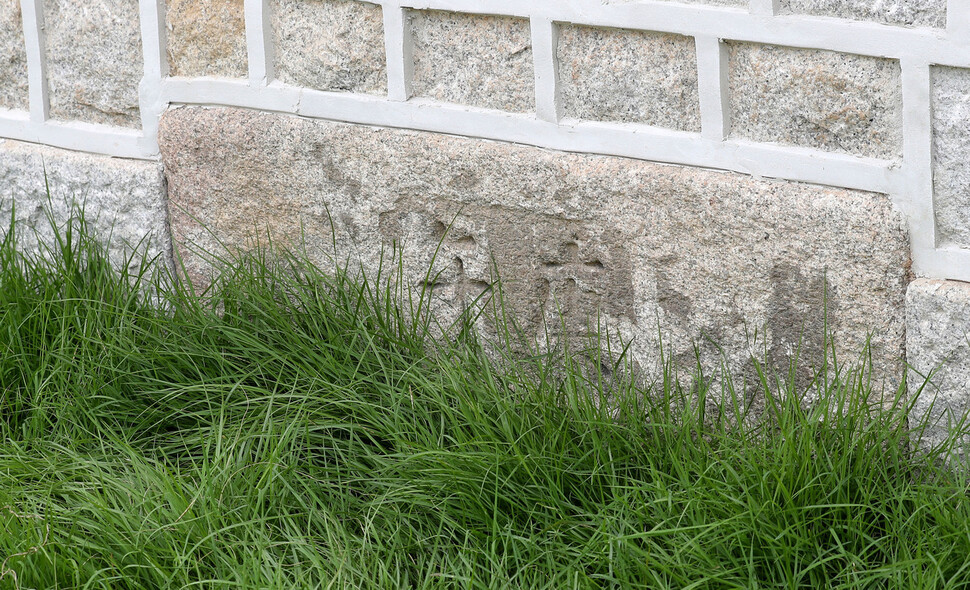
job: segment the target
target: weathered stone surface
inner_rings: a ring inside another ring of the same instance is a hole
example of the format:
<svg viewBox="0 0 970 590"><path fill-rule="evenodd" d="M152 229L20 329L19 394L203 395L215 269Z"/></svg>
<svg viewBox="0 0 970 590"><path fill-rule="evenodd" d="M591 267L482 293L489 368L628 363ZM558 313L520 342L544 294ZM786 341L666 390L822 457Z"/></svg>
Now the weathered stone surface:
<svg viewBox="0 0 970 590"><path fill-rule="evenodd" d="M934 67L933 71L933 121L934 203L936 219L937 239L940 244L970 247L970 124L970 70L944 67Z"/></svg>
<svg viewBox="0 0 970 590"><path fill-rule="evenodd" d="M731 137L767 142L774 142L892 160L901 156L902 103L900 81L900 67L897 61L821 50L791 48L743 43L729 43Z"/></svg>
<svg viewBox="0 0 970 590"><path fill-rule="evenodd" d="M19 0L0 0L0 108L28 110L28 89L27 85L28 77L20 4Z"/></svg>
<svg viewBox="0 0 970 590"><path fill-rule="evenodd" d="M284 82L320 90L383 94L387 92L387 83L382 10L380 6L354 0L277 0L273 7L273 27L275 38L277 77Z"/></svg>
<svg viewBox="0 0 970 590"><path fill-rule="evenodd" d="M17 226L26 248L37 248L36 236L50 245L50 230L44 209L48 202L45 181L49 182L51 201L55 218L59 224L65 223L72 203L83 206L90 226L98 236L105 236L111 260L120 265L135 247L153 257L157 255L164 264L169 264L171 244L167 223L166 192L163 172L159 164L84 154L2 139L0 143L0 236L7 231L11 210L15 206Z"/></svg>
<svg viewBox="0 0 970 590"><path fill-rule="evenodd" d="M930 423L925 435L924 443L929 446L942 442L949 434L948 424L961 419L970 409L970 284L961 282L923 279L915 281L909 286L906 301L907 333L907 361L910 367L908 383L912 395L922 386L923 390L913 406L914 420L928 419ZM970 440L962 441L964 455ZM924 385L925 379L932 374L932 378Z"/></svg>
<svg viewBox="0 0 970 590"><path fill-rule="evenodd" d="M749 354L767 349L774 360L785 358L801 344L801 358L817 361L822 351L823 295L827 289L828 324L843 356L860 352L868 330L874 331L873 354L879 375L899 378L903 341L903 303L909 255L904 225L885 196L609 157L558 153L535 148L418 132L365 127L231 109L182 108L169 111L161 119L160 144L170 189L172 228L175 242L219 251L219 241L234 249L251 249L256 231L283 239L304 235L308 253L323 264L333 256L331 222L340 259L348 256L373 269L382 246L402 242L410 280L419 285L440 241L436 269L443 271L432 287L441 300L457 304L479 294L492 280L490 260L494 257L510 304L530 329L540 332L540 320L563 308L570 333L582 333L588 314L601 313L605 326L635 341L635 353L642 366L656 365L658 325L668 341L666 351L687 364L693 364L692 341L698 339L707 366L718 366L719 354L710 341L723 345L730 366L739 367ZM209 272L205 261L185 250L188 273L201 282Z"/></svg>
<svg viewBox="0 0 970 590"><path fill-rule="evenodd" d="M527 112L535 110L534 73L532 62L531 32L528 20L504 17L484 16L436 11L411 11L410 16L410 28L414 43L414 69L413 92L416 96L428 97L442 101L516 112Z"/></svg>
<svg viewBox="0 0 970 590"><path fill-rule="evenodd" d="M45 5L47 60L51 118L73 120L129 127L140 127L138 87L144 71L139 20L139 0L46 0Z"/></svg>
<svg viewBox="0 0 970 590"><path fill-rule="evenodd" d="M565 116L583 119L641 123L688 131L701 131L696 56L693 38L672 34L564 25L560 29L560 38L558 50L560 86Z"/></svg>
<svg viewBox="0 0 970 590"><path fill-rule="evenodd" d="M235 78L247 77L248 69L245 29L244 0L167 0L168 53L171 75L188 77L205 76L215 76Z"/></svg>
<svg viewBox="0 0 970 590"><path fill-rule="evenodd" d="M946 0L886 0L875 2L871 0L782 0L782 11L786 13L807 14L877 22L887 24L926 27L944 27L946 23Z"/></svg>

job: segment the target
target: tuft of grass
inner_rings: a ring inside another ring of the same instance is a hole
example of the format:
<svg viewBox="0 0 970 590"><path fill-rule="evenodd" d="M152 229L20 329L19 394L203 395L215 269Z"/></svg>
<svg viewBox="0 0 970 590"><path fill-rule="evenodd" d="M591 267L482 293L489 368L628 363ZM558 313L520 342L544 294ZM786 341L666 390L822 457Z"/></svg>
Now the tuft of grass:
<svg viewBox="0 0 970 590"><path fill-rule="evenodd" d="M0 243L0 587L19 588L957 588L970 586L970 507L966 475L943 466L955 441L921 454L910 450L923 425L908 425L905 384L890 404L872 404L864 372L830 366L804 390L755 363L767 409L757 420L733 420L745 403L729 377L680 382L672 365L650 381L616 369L607 380L567 353L522 353L512 318L496 322L503 340L484 346L471 328L472 316L440 335L424 293L406 293L389 273L364 280L346 267L322 270L290 251L259 252L229 260L209 290L199 295L147 259L115 270L78 215L42 253L22 253L13 227ZM501 318L500 288L492 299Z"/></svg>

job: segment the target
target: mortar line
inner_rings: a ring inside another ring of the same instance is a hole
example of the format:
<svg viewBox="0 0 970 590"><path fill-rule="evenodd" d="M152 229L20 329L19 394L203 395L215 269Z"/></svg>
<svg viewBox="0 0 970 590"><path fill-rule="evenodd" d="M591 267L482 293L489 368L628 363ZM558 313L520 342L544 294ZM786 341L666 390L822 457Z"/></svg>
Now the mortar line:
<svg viewBox="0 0 970 590"><path fill-rule="evenodd" d="M772 16L779 14L780 8L780 0L749 0L749 9L752 14Z"/></svg>
<svg viewBox="0 0 970 590"><path fill-rule="evenodd" d="M729 63L726 45L719 38L707 36L699 36L694 38L698 76L698 93L700 109L702 135L709 140L721 141L727 138L730 130L730 116L728 67Z"/></svg>
<svg viewBox="0 0 970 590"><path fill-rule="evenodd" d="M47 76L47 68L45 50L46 40L44 30L44 13L43 0L21 0L21 7L28 72L28 95L30 120L35 123L43 123L49 119L49 90Z"/></svg>
<svg viewBox="0 0 970 590"><path fill-rule="evenodd" d="M406 101L411 97L414 67L412 34L409 28L408 9L390 3L384 5L382 9L383 15L388 91L388 98L393 101L400 102Z"/></svg>
<svg viewBox="0 0 970 590"><path fill-rule="evenodd" d="M270 0L245 0L244 6L247 47L248 69L250 85L254 87L264 87L275 78L274 63L272 29L270 22Z"/></svg>
<svg viewBox="0 0 970 590"><path fill-rule="evenodd" d="M530 21L535 83L536 115L538 119L554 123L558 123L563 114L559 89L558 64L558 49L559 37L558 26L552 20L539 17L534 17Z"/></svg>
<svg viewBox="0 0 970 590"><path fill-rule="evenodd" d="M928 257L933 258L936 247L936 227L933 197L932 110L932 85L930 64L924 60L905 59L900 61L903 108L903 175L905 180L892 196L909 221L914 261L917 273Z"/></svg>

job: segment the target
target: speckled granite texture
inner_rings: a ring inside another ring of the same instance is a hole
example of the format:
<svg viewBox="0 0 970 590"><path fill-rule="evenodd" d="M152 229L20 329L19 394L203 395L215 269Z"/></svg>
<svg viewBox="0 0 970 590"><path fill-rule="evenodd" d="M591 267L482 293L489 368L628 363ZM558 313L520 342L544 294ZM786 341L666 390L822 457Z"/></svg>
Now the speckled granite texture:
<svg viewBox="0 0 970 590"><path fill-rule="evenodd" d="M76 120L127 127L140 127L138 86L144 71L140 30L138 0L46 0L45 5L47 59L51 118L65 120Z"/></svg>
<svg viewBox="0 0 970 590"><path fill-rule="evenodd" d="M274 30L277 77L282 81L319 90L380 94L387 94L387 83L382 10L380 6L354 0L275 0L272 5L272 25Z"/></svg>
<svg viewBox="0 0 970 590"><path fill-rule="evenodd" d="M219 249L219 242L233 249L251 249L256 230L284 240L304 235L306 252L326 266L334 255L331 229L336 231L337 259L348 257L373 270L383 245L402 244L408 280L419 286L435 251L441 274L431 287L442 310L479 295L493 279L492 260L505 280L506 299L529 330L541 331L541 321L562 309L570 336L583 335L588 315L600 310L605 327L635 341L634 354L641 366L656 368L658 327L665 338L666 352L686 366L694 363L693 341L698 341L705 366L718 367L721 357L711 340L722 345L732 368L743 366L749 354L764 350L782 366L800 345L803 367L819 361L822 348L823 298L827 291L828 323L841 354L855 358L870 330L877 375L895 388L902 370L904 297L910 251L903 223L885 195L754 179L748 176L610 157L561 153L531 147L427 133L327 122L235 109L178 108L162 115L160 145L168 181L174 242ZM183 249L189 275L204 283L210 270L205 261Z"/></svg>
<svg viewBox="0 0 970 590"><path fill-rule="evenodd" d="M19 0L0 0L0 108L28 110L28 76L20 4Z"/></svg>
<svg viewBox="0 0 970 590"><path fill-rule="evenodd" d="M503 17L484 16L436 11L413 11L409 13L410 31L414 40L414 70L413 95L473 106L517 112L532 112L535 108L534 73L532 62L531 33L529 20Z"/></svg>
<svg viewBox="0 0 970 590"><path fill-rule="evenodd" d="M913 414L916 419L928 418L932 423L924 434L924 444L930 446L942 442L949 434L948 421L960 419L970 408L970 311L970 283L924 279L915 281L909 286L906 303L907 327L907 361L911 368L908 383L912 394L922 386L931 372L936 372L914 403ZM966 461L969 440L963 440L962 453Z"/></svg>
<svg viewBox="0 0 970 590"><path fill-rule="evenodd" d="M49 244L53 238L43 209L48 203L47 183L49 187L55 218L59 223L67 222L70 203L84 206L87 220L95 236L105 236L110 260L119 265L124 263L134 248L160 260L161 264L170 264L171 241L167 224L166 189L161 164L154 162L143 162L86 154L0 139L0 236L6 232L12 208L16 206L16 219L23 247L29 249L36 248L38 237Z"/></svg>
<svg viewBox="0 0 970 590"><path fill-rule="evenodd" d="M900 67L897 61L821 50L801 49L743 43L729 43L731 137L736 138L779 143L876 158L895 159L901 156L902 103L900 81Z"/></svg>
<svg viewBox="0 0 970 590"><path fill-rule="evenodd" d="M202 76L213 76L237 78L245 78L248 73L248 63L245 32L244 0L167 0L168 53L171 75L191 77Z"/></svg>
<svg viewBox="0 0 970 590"><path fill-rule="evenodd" d="M970 69L936 67L932 69L933 87L933 121L934 203L936 218L937 240L940 245L954 245L970 249Z"/></svg>
<svg viewBox="0 0 970 590"><path fill-rule="evenodd" d="M806 14L876 22L886 24L925 27L946 27L946 0L782 0L781 8L783 13Z"/></svg>
<svg viewBox="0 0 970 590"><path fill-rule="evenodd" d="M697 81L696 55L693 38L678 35L569 25L561 25L558 50L559 70L564 116L584 119L640 123L687 131L701 131Z"/></svg>

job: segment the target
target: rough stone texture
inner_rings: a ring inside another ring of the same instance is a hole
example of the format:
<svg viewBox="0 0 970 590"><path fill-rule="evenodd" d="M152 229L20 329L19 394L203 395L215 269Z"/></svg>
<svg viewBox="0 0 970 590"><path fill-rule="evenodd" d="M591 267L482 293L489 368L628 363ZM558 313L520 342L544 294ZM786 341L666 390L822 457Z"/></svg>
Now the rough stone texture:
<svg viewBox="0 0 970 590"><path fill-rule="evenodd" d="M49 182L53 211L59 225L67 221L70 203L84 206L87 220L97 236L105 236L111 260L120 265L135 247L153 257L158 256L167 265L170 260L171 242L167 222L165 177L159 164L84 154L7 140L0 140L0 235L5 234L9 226L11 208L15 206L17 226L25 248L37 248L37 236L47 244L52 242L44 207L48 204L45 179Z"/></svg>
<svg viewBox="0 0 970 590"><path fill-rule="evenodd" d="M782 0L782 13L806 14L876 22L886 24L925 27L946 27L946 0L883 0L879 1L867 0Z"/></svg>
<svg viewBox="0 0 970 590"><path fill-rule="evenodd" d="M28 110L28 77L25 47L22 24L22 19L19 0L0 0L0 108Z"/></svg>
<svg viewBox="0 0 970 590"><path fill-rule="evenodd" d="M139 19L139 0L45 0L46 44L51 118L66 120L76 120L127 127L140 127L138 87L144 71Z"/></svg>
<svg viewBox="0 0 970 590"><path fill-rule="evenodd" d="M940 245L952 245L970 248L970 124L970 70L935 66L932 71L933 83L933 108L934 200L937 234L937 240Z"/></svg>
<svg viewBox="0 0 970 590"><path fill-rule="evenodd" d="M931 425L924 434L926 445L939 444L949 435L948 423L961 418L970 408L970 303L970 284L961 282L923 279L915 281L909 287L906 300L907 334L907 361L910 367L909 388L914 395L928 375L934 374L914 403L913 412L915 419L928 418ZM968 440L963 440L961 452L966 458Z"/></svg>
<svg viewBox="0 0 970 590"><path fill-rule="evenodd" d="M414 68L413 93L417 96L428 97L442 101L516 112L532 112L535 108L534 73L532 62L531 33L529 20L505 17L484 16L436 11L412 11L410 15L410 28L414 43Z"/></svg>
<svg viewBox="0 0 970 590"><path fill-rule="evenodd" d="M245 30L244 0L167 0L168 53L171 75L188 77L205 76L214 76L236 78L245 78L248 73L248 63Z"/></svg>
<svg viewBox="0 0 970 590"><path fill-rule="evenodd" d="M697 132L701 130L697 77L696 55L693 38L670 34L568 25L562 25L558 50L561 93L565 116L591 120L632 122Z"/></svg>
<svg viewBox="0 0 970 590"><path fill-rule="evenodd" d="M900 67L897 61L821 50L791 48L743 43L729 43L731 133L733 137L758 141L780 143L885 159L895 159L901 156L902 103L900 81Z"/></svg>
<svg viewBox="0 0 970 590"><path fill-rule="evenodd" d="M179 108L162 115L160 145L169 184L173 236L177 244L219 250L219 240L232 249L251 249L255 231L284 239L304 235L306 251L323 265L333 256L331 222L336 233L337 256L358 260L372 270L383 245L402 243L409 281L418 286L440 241L436 269L442 272L431 287L444 305L458 305L481 293L493 279L491 259L504 279L506 299L529 329L541 334L541 321L562 308L571 337L583 334L589 314L600 312L607 328L634 341L634 354L640 366L656 368L658 323L666 339L666 351L687 366L694 363L692 340L698 339L705 364L718 367L720 356L712 341L723 345L730 367L742 366L750 354L765 350L780 364L802 342L801 358L817 362L822 349L823 295L827 286L828 322L843 358L859 353L868 330L873 330L873 357L879 374L898 384L903 346L903 304L909 257L905 226L885 196L802 184L757 180L745 176L610 157L559 153L529 147L411 131L382 129L232 109ZM204 283L210 270L205 261L185 250L187 269L193 279Z"/></svg>
<svg viewBox="0 0 970 590"><path fill-rule="evenodd" d="M275 38L277 77L284 82L320 90L383 94L387 93L387 81L382 10L380 6L353 0L277 0L273 7L273 27Z"/></svg>

